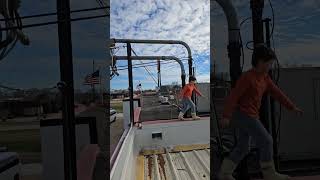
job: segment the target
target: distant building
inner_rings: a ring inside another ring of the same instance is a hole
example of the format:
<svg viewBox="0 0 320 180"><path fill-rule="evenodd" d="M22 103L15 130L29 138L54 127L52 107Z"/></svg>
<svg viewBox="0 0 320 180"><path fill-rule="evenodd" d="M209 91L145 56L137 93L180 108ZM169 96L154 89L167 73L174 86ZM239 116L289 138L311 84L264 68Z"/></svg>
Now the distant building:
<svg viewBox="0 0 320 180"><path fill-rule="evenodd" d="M124 99L124 98L129 96L129 92L125 90L117 90L110 92L110 99Z"/></svg>
<svg viewBox="0 0 320 180"><path fill-rule="evenodd" d="M41 105L39 101L28 100L21 98L10 98L8 99L7 99L0 101L0 115L2 119L3 119L20 116L34 116L38 115L43 114L43 105Z"/></svg>

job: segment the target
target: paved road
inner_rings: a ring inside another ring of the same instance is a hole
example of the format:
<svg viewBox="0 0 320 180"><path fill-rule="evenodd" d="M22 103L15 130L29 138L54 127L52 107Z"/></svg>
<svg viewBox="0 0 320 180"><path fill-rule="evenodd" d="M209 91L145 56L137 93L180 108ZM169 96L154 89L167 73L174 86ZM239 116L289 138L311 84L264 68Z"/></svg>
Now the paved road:
<svg viewBox="0 0 320 180"><path fill-rule="evenodd" d="M164 119L168 120L169 119L177 118L179 112L178 112L177 108L174 107L170 105L161 105L158 101L158 97L156 96L144 96L143 98L143 102L141 112L141 121L148 121Z"/></svg>
<svg viewBox="0 0 320 180"><path fill-rule="evenodd" d="M110 128L110 157L111 157L121 137L124 131L123 126L123 114L118 112L117 119L115 122L111 123Z"/></svg>
<svg viewBox="0 0 320 180"><path fill-rule="evenodd" d="M40 119L37 117L16 117L18 118L9 119L7 123L2 123L3 126L0 126L0 131L22 130L29 130L36 129L40 129ZM75 110L75 115L78 116L85 116L88 112L90 108L86 107L83 105L78 105L78 106ZM60 113L53 113L51 114L47 114L46 120L47 119L60 119L62 118L62 114Z"/></svg>

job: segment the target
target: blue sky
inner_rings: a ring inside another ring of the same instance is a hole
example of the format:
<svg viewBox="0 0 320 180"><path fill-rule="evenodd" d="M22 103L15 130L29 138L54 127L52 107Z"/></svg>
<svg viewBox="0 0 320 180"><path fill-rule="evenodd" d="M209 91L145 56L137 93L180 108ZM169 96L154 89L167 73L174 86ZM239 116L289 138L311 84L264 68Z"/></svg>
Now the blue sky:
<svg viewBox="0 0 320 180"><path fill-rule="evenodd" d="M140 39L157 39L180 40L186 42L191 48L196 69L198 82L209 82L210 78L209 72L210 70L209 53L210 45L210 11L209 0L198 0L197 2L190 0L159 0L155 1L145 0L110 0L111 7L110 38L117 38ZM186 59L187 55L186 50L180 45L141 45L133 44L132 46L135 52L139 55L145 55L176 56L184 60L184 64L186 71L188 68ZM164 64L161 66L162 72L162 84L170 84L174 82L181 83L180 76L180 70L178 64L173 62L169 64ZM134 88L138 83L142 83L142 89L154 89L157 85L146 70L142 67L133 70L134 82ZM118 72L120 75L114 78L111 82L111 89L124 89L128 88L128 74L126 69ZM126 55L126 49L120 47L125 44L118 44L119 50L115 55ZM156 66L147 67L151 71L154 77L157 78L157 71ZM118 62L117 66L124 66L128 62ZM141 63L138 61L133 63Z"/></svg>
<svg viewBox="0 0 320 180"><path fill-rule="evenodd" d="M320 20L319 22L320 14L320 1L314 0L306 0L302 1L296 0L282 0L280 1L272 0L275 13L274 43L276 48L276 52L278 56L281 65L291 65L295 64L299 65L304 64L310 64L314 66L320 66L320 60L319 62L320 54L318 48L320 45ZM218 68L222 71L227 71L228 69L227 44L227 22L220 6L215 1L211 1L211 7L212 17L211 30L213 34L212 38L215 51L214 59L217 63ZM249 0L233 0L234 4L235 4L240 22L244 19L251 16ZM244 45L252 39L251 21L247 21L241 28L241 32ZM250 59L252 51L245 49L245 70L251 67L250 63ZM263 17L268 17L272 19L271 8L270 10L269 2L266 0L265 5L264 13Z"/></svg>
<svg viewBox="0 0 320 180"><path fill-rule="evenodd" d="M60 80L58 38L57 25L50 25L50 26L30 28L23 30L28 36L31 42L30 46L24 46L19 43L3 61L0 61L0 84L18 88L41 88L52 87ZM74 68L74 81L76 89L87 89L87 87L82 85L83 79L87 74L92 72L92 60L95 59L96 65L101 67L103 77L107 78L105 65L106 63L106 41L107 37L106 24L106 18L73 22L72 27L73 54ZM56 0L36 0L32 1L22 1L20 10L19 11L21 16L52 12L56 12ZM71 9L75 10L79 9L99 7L95 0L81 0L79 1L71 1ZM50 17L46 17L31 19L24 19L23 24L37 23L57 20L55 15ZM72 17L80 17L103 14L102 10L97 11L73 14Z"/></svg>
<svg viewBox="0 0 320 180"><path fill-rule="evenodd" d="M195 3L190 0L159 0L155 1L145 0L111 0L111 18L110 33L112 38L161 39L175 39L187 42L191 47L197 70L198 81L209 81L210 23L209 0L199 0ZM54 86L60 79L58 49L58 43L57 24L44 27L30 28L24 30L31 40L31 46L23 46L19 43L4 60L0 62L0 84L20 88L42 88ZM319 67L320 27L320 0L307 0L303 1L293 0L284 0L278 1L272 0L274 6L276 22L274 37L275 46L281 64L312 64ZM92 58L101 68L102 75L107 78L105 64L107 63L105 46L108 32L106 24L107 18L78 22L73 22L72 27L75 88L87 88L81 84L86 74L92 72ZM215 51L214 58L217 62L219 71L228 71L226 20L221 9L215 1L210 1L212 4L211 29L214 35L212 39ZM182 46L137 45L133 45L134 50L140 55L174 55L184 59L188 55ZM35 0L31 2L21 1L20 16L51 12L56 11L56 0ZM180 81L180 72L177 64L173 63L163 66L162 79L164 84ZM154 88L156 84L143 68L134 69L135 85L141 81L144 89ZM240 20L251 17L249 0L234 0ZM118 77L111 81L112 88L128 88L127 71L123 70ZM95 0L80 0L71 2L71 9L89 8L98 6ZM252 39L251 24L249 20L241 29L244 43ZM53 17L29 20L23 20L24 24L55 20L55 15ZM250 59L251 51L245 49L245 69L250 68ZM272 17L270 8L266 0L264 17ZM103 13L99 11L77 15L82 16ZM117 55L125 55L125 49L121 47ZM149 67L152 72L156 77L156 67ZM119 66L126 65L122 61Z"/></svg>

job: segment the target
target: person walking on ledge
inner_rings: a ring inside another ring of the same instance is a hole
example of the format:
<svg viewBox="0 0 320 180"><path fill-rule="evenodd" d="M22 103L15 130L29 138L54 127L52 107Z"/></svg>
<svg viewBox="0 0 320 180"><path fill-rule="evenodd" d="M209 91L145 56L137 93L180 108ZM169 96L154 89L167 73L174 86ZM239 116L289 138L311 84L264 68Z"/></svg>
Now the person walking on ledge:
<svg viewBox="0 0 320 180"><path fill-rule="evenodd" d="M236 84L235 88L232 89L230 95L227 97L224 108L223 117L221 121L221 126L226 127L232 122L239 132L237 144L228 157L223 160L220 172L218 176L220 180L235 180L232 175L238 164L245 156L249 151L250 139L254 141L259 150L260 158L260 163L264 180L289 180L289 176L277 173L274 166L273 157L273 140L271 136L264 127L259 119L259 111L263 94L266 93L270 94L272 97L278 101L289 110L296 112L298 114L304 113L294 104L290 100L273 82L268 73L271 66L276 57L275 53L268 47L262 45L255 48L252 63L253 68L242 74Z"/></svg>
<svg viewBox="0 0 320 180"><path fill-rule="evenodd" d="M191 98L192 96L192 92L195 91L197 95L202 96L203 96L200 91L199 91L195 85L196 83L196 79L194 76L190 76L189 79L189 83L183 87L183 88L180 94L180 98L182 98L182 103L183 107L178 117L179 120L185 120L183 117L186 112L191 108L191 112L192 118L193 120L197 120L201 118L196 115L196 108Z"/></svg>

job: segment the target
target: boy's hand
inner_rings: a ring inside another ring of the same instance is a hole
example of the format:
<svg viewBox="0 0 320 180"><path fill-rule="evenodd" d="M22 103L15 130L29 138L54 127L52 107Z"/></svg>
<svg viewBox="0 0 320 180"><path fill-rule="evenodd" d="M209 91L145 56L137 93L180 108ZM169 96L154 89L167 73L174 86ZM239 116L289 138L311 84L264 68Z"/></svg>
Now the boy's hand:
<svg viewBox="0 0 320 180"><path fill-rule="evenodd" d="M224 128L225 128L229 125L230 121L230 119L226 118L222 118L220 122L221 123L221 127Z"/></svg>
<svg viewBox="0 0 320 180"><path fill-rule="evenodd" d="M300 108L296 107L295 107L293 111L299 115L302 115L304 113Z"/></svg>

